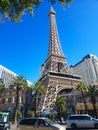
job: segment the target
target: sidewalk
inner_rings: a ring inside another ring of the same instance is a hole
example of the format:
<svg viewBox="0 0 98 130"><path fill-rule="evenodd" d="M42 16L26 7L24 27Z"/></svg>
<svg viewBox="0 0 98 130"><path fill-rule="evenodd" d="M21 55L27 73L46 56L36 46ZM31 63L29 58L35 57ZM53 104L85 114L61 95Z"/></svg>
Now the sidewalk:
<svg viewBox="0 0 98 130"><path fill-rule="evenodd" d="M9 130L17 130L17 124L11 124L11 129Z"/></svg>

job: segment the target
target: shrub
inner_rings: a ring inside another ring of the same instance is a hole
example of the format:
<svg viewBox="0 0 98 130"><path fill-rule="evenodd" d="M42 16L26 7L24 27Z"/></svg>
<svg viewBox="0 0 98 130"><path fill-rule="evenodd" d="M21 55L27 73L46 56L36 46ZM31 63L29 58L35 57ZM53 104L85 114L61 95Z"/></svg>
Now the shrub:
<svg viewBox="0 0 98 130"><path fill-rule="evenodd" d="M27 115L27 117L34 117L35 115L34 111L30 110L28 110Z"/></svg>

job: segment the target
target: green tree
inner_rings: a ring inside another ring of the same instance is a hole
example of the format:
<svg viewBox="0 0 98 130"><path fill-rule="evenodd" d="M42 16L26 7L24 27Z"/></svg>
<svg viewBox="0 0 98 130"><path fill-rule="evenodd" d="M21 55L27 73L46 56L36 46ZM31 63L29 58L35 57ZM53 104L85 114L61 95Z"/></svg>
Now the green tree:
<svg viewBox="0 0 98 130"><path fill-rule="evenodd" d="M66 103L64 98L60 96L58 96L56 97L55 106L56 104L58 114L60 118L60 122L62 123L61 119L62 115L62 113L66 110L65 107Z"/></svg>
<svg viewBox="0 0 98 130"><path fill-rule="evenodd" d="M0 0L0 19L1 23L4 19L4 21L6 20L10 20L15 22L19 22L20 21L23 14L27 11L29 11L30 14L33 15L33 9L39 6L43 1L41 0ZM59 4L60 3L65 7L66 7L74 0L58 0ZM52 2L50 3L54 4L58 1L56 0L49 0L49 2Z"/></svg>
<svg viewBox="0 0 98 130"><path fill-rule="evenodd" d="M46 88L42 83L41 81L36 81L33 86L33 90L35 98L35 117L37 115L38 101L38 95L41 94L45 94L46 92Z"/></svg>
<svg viewBox="0 0 98 130"><path fill-rule="evenodd" d="M51 111L50 116L49 114L50 119L54 122L56 121L55 118L57 115L57 111Z"/></svg>
<svg viewBox="0 0 98 130"><path fill-rule="evenodd" d="M93 104L94 111L94 115L97 119L98 115L97 117L96 103L96 96L98 96L98 87L95 85L91 85L93 86L89 85L87 88L87 92L86 96L90 97L91 101L92 105Z"/></svg>
<svg viewBox="0 0 98 130"><path fill-rule="evenodd" d="M84 92L86 89L86 87L84 83L82 82L81 82L77 85L76 89L81 92L83 102L85 109L85 113L87 114L88 113L87 108L85 97Z"/></svg>
<svg viewBox="0 0 98 130"><path fill-rule="evenodd" d="M3 83L1 81L0 84L0 90L1 94L2 92L5 88Z"/></svg>
<svg viewBox="0 0 98 130"><path fill-rule="evenodd" d="M13 82L11 86L13 86L15 88L16 92L16 106L15 110L14 123L18 122L17 121L17 111L19 110L20 100L19 102L20 96L20 91L28 88L28 85L26 80L23 76L19 75L21 76L17 76L17 77Z"/></svg>
<svg viewBox="0 0 98 130"><path fill-rule="evenodd" d="M22 118L23 117L21 112L19 111L17 111L17 118L18 120Z"/></svg>
<svg viewBox="0 0 98 130"><path fill-rule="evenodd" d="M35 115L34 111L28 110L27 115L27 117L34 117Z"/></svg>
<svg viewBox="0 0 98 130"><path fill-rule="evenodd" d="M71 108L66 108L65 113L66 118L68 115L74 114Z"/></svg>

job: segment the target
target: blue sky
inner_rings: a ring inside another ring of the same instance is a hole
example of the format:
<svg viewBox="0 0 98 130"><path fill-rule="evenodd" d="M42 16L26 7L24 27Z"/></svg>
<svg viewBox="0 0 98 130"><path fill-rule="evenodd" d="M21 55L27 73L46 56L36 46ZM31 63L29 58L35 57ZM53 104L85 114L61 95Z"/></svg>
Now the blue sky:
<svg viewBox="0 0 98 130"><path fill-rule="evenodd" d="M39 79L40 75L40 68L41 64L43 64L47 57L48 50L49 36L49 19L48 14L50 10L50 5L51 4L46 1L45 0L38 8L34 9L34 15L32 18L27 12L22 18L22 22L18 23L14 23L9 21L2 24L0 24L0 64L4 66L14 72L22 75L32 82ZM84 56L90 53L96 55L98 58L98 0L74 0L74 1L65 11L60 4L53 5L53 7L56 12L56 19L58 30L60 42L65 56L66 56L68 65L73 65L80 61Z"/></svg>

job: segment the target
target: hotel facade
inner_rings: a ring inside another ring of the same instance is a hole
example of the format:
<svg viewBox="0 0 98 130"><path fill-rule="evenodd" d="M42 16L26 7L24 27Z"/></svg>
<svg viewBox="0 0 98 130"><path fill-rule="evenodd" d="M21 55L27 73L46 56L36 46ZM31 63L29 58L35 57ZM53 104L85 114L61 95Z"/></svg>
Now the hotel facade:
<svg viewBox="0 0 98 130"><path fill-rule="evenodd" d="M72 66L71 65L71 70L72 70L74 74L79 75L81 76L82 80L84 83L84 84L88 86L89 85L95 84L98 79L98 59L95 55L89 54L87 55L84 57L83 57L81 61L76 64Z"/></svg>
<svg viewBox="0 0 98 130"><path fill-rule="evenodd" d="M13 116L15 110L16 104L16 90L12 87L10 87L11 83L15 80L15 77L16 79L18 75L13 72L10 70L1 65L0 66L0 82L2 82L4 84L5 90L1 92L0 93L0 111L5 111L10 112L11 116ZM19 95L19 105L20 103L19 109L23 114L23 116L26 112L26 111L31 109L32 107L32 92L29 88L29 90L21 90L19 93L20 97ZM33 84L31 82L27 80L28 85L29 85Z"/></svg>

